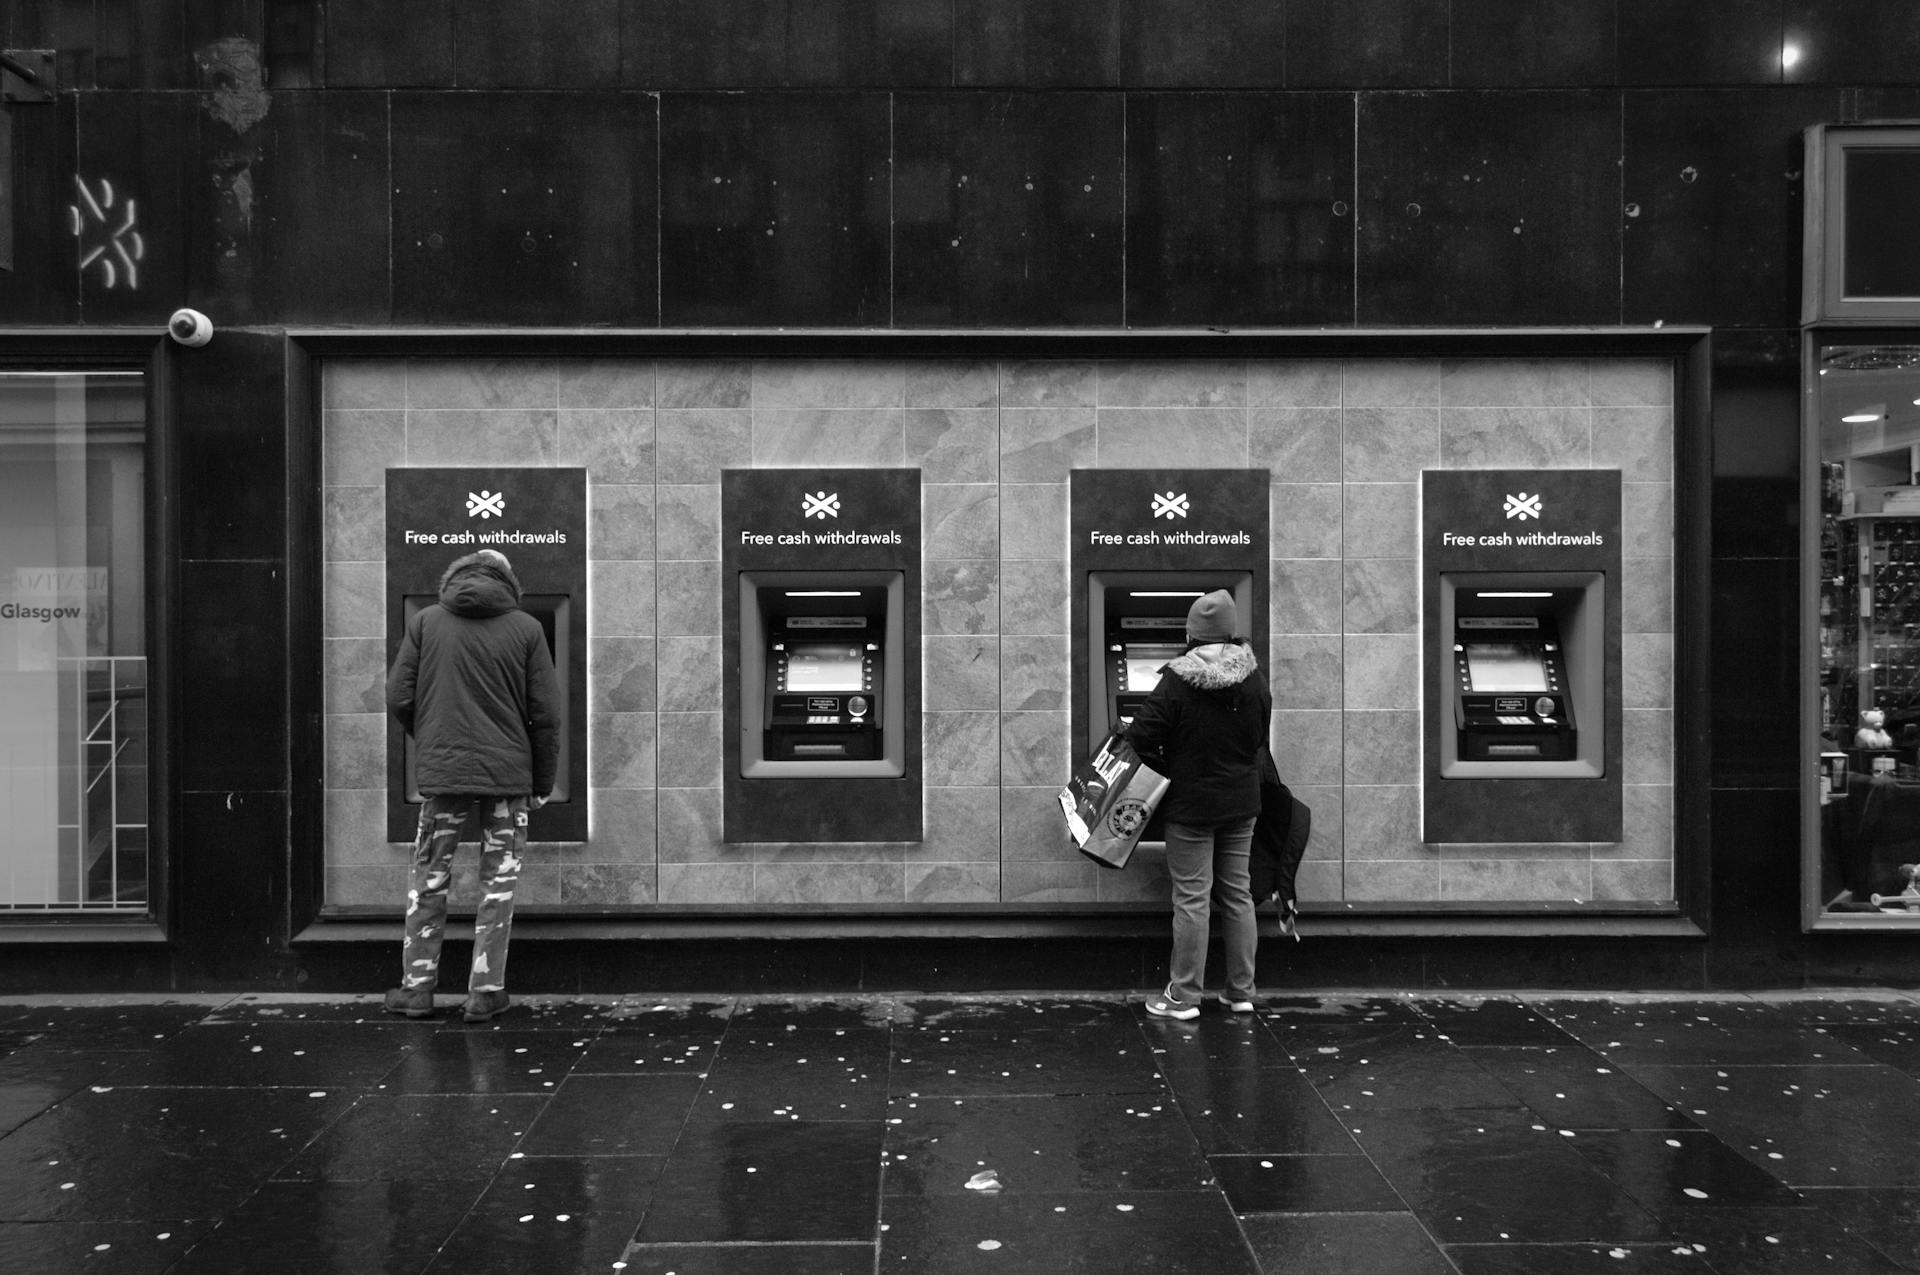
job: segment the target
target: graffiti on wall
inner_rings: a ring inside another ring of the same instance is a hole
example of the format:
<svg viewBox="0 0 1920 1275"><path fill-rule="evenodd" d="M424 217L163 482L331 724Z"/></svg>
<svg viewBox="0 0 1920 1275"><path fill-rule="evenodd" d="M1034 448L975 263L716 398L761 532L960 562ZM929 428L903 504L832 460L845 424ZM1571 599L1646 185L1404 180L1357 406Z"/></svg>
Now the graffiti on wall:
<svg viewBox="0 0 1920 1275"><path fill-rule="evenodd" d="M144 258L145 244L138 227L137 203L134 199L118 200L112 183L103 176L94 187L76 173L74 180L79 199L69 206L72 232L79 243L79 265L83 275L90 268L97 267L102 284L109 290L124 285L130 290L139 289L139 262Z"/></svg>

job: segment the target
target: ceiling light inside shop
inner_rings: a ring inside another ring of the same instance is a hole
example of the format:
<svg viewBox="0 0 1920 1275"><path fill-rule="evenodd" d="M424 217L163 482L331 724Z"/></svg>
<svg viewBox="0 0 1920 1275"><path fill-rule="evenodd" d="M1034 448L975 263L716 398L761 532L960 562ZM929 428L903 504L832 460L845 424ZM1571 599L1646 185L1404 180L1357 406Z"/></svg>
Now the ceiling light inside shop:
<svg viewBox="0 0 1920 1275"><path fill-rule="evenodd" d="M1799 46L1792 43L1787 43L1782 46L1781 57L1781 62L1783 69L1791 69L1798 64L1802 56Z"/></svg>
<svg viewBox="0 0 1920 1275"><path fill-rule="evenodd" d="M1841 418L1843 423L1854 424L1863 424L1870 423L1880 420L1884 412L1883 408L1866 412L1858 412L1846 415Z"/></svg>

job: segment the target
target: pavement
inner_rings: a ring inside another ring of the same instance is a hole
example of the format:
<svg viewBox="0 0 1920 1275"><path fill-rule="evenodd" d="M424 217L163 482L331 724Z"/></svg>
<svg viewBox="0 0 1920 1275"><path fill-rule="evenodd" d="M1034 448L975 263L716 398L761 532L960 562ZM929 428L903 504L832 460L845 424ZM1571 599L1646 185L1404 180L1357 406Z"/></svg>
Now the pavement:
<svg viewBox="0 0 1920 1275"><path fill-rule="evenodd" d="M528 998L488 1024L463 1024L451 995L431 1021L391 1017L371 998L272 995L0 999L0 1272L627 1272L636 1275L1108 1272L1534 1275L1541 1272L1920 1272L1920 993L1850 991L1785 995L1285 994L1242 1016L1213 1005L1191 1024L1145 1017L1137 995Z"/></svg>

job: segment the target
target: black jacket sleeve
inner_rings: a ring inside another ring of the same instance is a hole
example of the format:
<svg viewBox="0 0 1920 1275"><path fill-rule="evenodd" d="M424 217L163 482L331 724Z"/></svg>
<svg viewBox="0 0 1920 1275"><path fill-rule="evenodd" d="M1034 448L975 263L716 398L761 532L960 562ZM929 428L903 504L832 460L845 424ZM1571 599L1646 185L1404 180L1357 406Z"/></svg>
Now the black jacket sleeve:
<svg viewBox="0 0 1920 1275"><path fill-rule="evenodd" d="M1159 682L1134 715L1124 734L1143 761L1162 773L1166 773L1166 749L1177 723L1180 705L1168 688L1177 676L1163 669Z"/></svg>
<svg viewBox="0 0 1920 1275"><path fill-rule="evenodd" d="M421 622L418 613L406 624L401 645L388 675L386 693L387 704L390 712L408 734L414 732L416 692L420 652L419 634Z"/></svg>

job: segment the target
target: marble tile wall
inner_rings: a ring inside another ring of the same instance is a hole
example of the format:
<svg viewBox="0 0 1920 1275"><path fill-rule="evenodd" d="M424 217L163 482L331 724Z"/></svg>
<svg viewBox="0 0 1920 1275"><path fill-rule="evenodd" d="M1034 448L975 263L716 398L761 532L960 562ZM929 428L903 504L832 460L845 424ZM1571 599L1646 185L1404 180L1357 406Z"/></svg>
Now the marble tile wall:
<svg viewBox="0 0 1920 1275"><path fill-rule="evenodd" d="M540 847L522 887L528 906L1098 904L1165 906L1165 861L1148 849L1122 874L1093 867L1067 842L1053 797L1069 767L1068 476L1078 467L1261 466L1271 471L1273 744L1282 771L1315 812L1301 895L1313 903L1656 902L1673 898L1673 411L1670 368L1663 362L1530 361L550 361L353 361L323 369L327 903L387 907L404 892L406 847L386 843L383 828L382 476L387 466L489 463L587 466L591 517L589 840ZM1620 467L1625 475L1626 838L1616 845L1431 846L1419 842L1417 494L1421 468L1532 465ZM728 467L819 465L914 466L923 472L925 841L912 844L730 845L721 840L720 473ZM471 869L456 883L456 905L476 898Z"/></svg>

